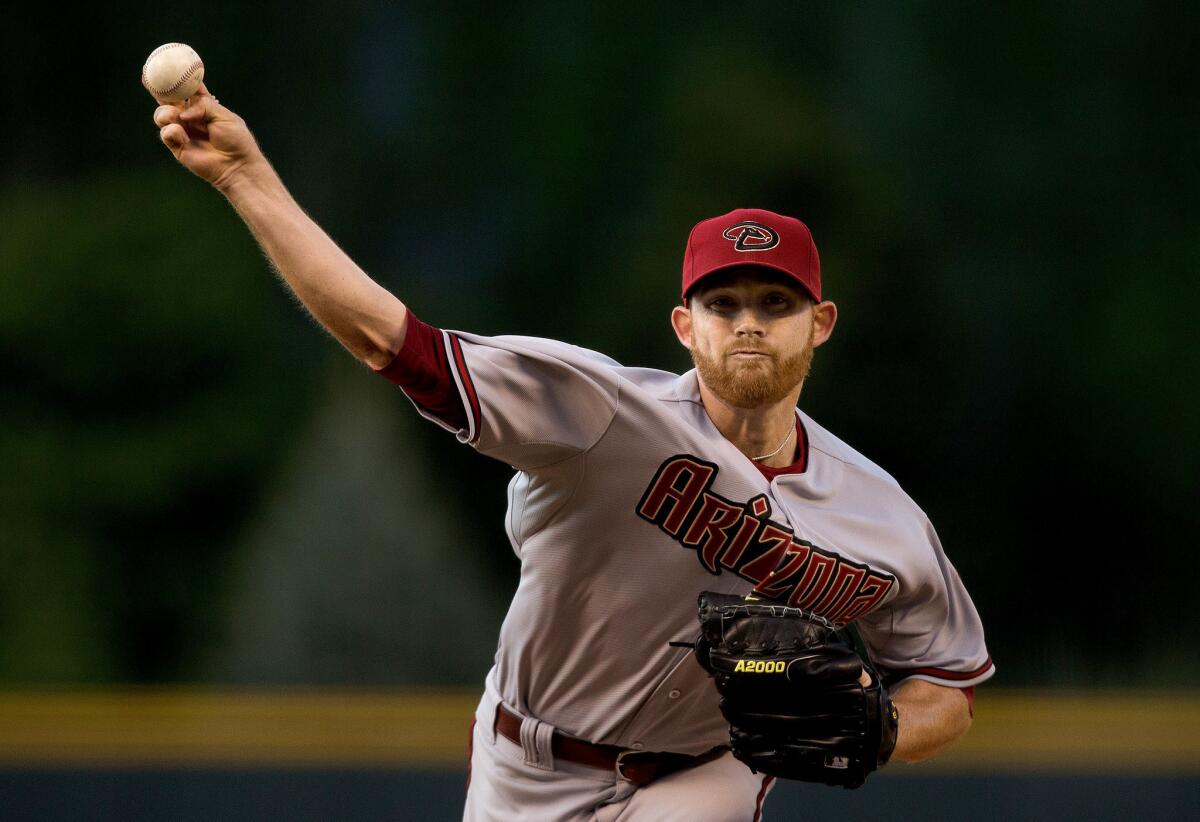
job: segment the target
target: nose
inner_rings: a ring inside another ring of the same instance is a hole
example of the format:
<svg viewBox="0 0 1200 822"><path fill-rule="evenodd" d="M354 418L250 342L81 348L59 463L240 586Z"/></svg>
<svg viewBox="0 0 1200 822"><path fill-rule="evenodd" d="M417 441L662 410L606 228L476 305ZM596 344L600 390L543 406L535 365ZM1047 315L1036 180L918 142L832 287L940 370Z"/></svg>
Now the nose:
<svg viewBox="0 0 1200 822"><path fill-rule="evenodd" d="M738 337L744 337L755 336L760 337L765 335L764 326L754 311L744 310L739 315L735 324L735 332Z"/></svg>

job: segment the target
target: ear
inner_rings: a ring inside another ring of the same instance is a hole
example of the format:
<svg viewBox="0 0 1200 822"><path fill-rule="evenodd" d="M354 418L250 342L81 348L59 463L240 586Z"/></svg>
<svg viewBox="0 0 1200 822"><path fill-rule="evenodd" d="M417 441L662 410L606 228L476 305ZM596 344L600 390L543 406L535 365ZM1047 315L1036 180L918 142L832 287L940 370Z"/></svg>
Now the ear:
<svg viewBox="0 0 1200 822"><path fill-rule="evenodd" d="M689 350L691 349L692 329L692 318L690 309L685 306L680 305L673 308L671 315L671 324L680 343Z"/></svg>
<svg viewBox="0 0 1200 822"><path fill-rule="evenodd" d="M831 335L837 320L837 307L832 301L824 301L812 306L814 329L814 347L823 344Z"/></svg>

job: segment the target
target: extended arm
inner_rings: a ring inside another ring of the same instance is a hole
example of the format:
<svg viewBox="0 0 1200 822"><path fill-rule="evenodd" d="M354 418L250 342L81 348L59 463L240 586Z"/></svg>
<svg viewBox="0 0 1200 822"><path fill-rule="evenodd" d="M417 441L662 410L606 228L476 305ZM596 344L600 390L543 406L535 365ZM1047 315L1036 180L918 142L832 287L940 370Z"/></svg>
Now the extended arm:
<svg viewBox="0 0 1200 822"><path fill-rule="evenodd" d="M893 761L919 762L935 755L966 733L972 721L967 699L961 689L937 685L923 680L909 679L901 684L891 695L900 717L897 741L892 757Z"/></svg>
<svg viewBox="0 0 1200 822"><path fill-rule="evenodd" d="M243 119L222 105L202 86L186 109L164 104L155 111L154 120L160 129L160 137L180 163L222 192L245 222L276 269L313 317L358 359L377 370L385 368L403 344L407 315L406 307L397 298L365 274L298 205L259 148Z"/></svg>

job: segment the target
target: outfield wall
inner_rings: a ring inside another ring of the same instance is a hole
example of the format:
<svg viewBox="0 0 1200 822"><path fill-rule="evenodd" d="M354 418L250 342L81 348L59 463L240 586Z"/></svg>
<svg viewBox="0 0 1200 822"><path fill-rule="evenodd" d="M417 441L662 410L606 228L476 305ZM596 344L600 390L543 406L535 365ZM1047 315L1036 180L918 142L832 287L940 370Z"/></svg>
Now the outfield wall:
<svg viewBox="0 0 1200 822"><path fill-rule="evenodd" d="M150 820L155 819L456 819L460 813L464 782L467 734L476 697L475 693L327 691L222 691L181 689L0 694L0 819ZM768 803L769 819L836 818L843 819L1200 819L1200 694L1185 692L1026 692L983 688L978 692L975 727L953 749L927 764L890 766L855 793L793 783L780 785Z"/></svg>

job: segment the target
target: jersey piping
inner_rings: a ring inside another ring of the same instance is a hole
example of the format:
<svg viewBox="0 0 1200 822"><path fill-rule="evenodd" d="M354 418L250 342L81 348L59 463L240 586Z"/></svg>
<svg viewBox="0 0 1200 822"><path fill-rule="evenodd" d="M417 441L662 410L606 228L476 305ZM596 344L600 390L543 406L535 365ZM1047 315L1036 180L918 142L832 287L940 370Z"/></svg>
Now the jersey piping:
<svg viewBox="0 0 1200 822"><path fill-rule="evenodd" d="M456 434L463 443L477 442L480 428L480 403L464 359L459 339L454 335L423 322L409 308L407 316L405 337L400 350L386 366L379 370L380 375L397 385L414 405L421 416Z"/></svg>
<svg viewBox="0 0 1200 822"><path fill-rule="evenodd" d="M454 366L452 373L460 395L469 412L467 416L468 425L464 442L475 444L479 436L481 416L479 400L465 362L458 337L443 331L442 335L454 352Z"/></svg>
<svg viewBox="0 0 1200 822"><path fill-rule="evenodd" d="M890 689L902 681L911 678L918 678L958 688L970 688L990 678L994 673L994 663L989 655L982 665L971 671L956 671L934 667L922 667L892 671L884 676L884 685Z"/></svg>

